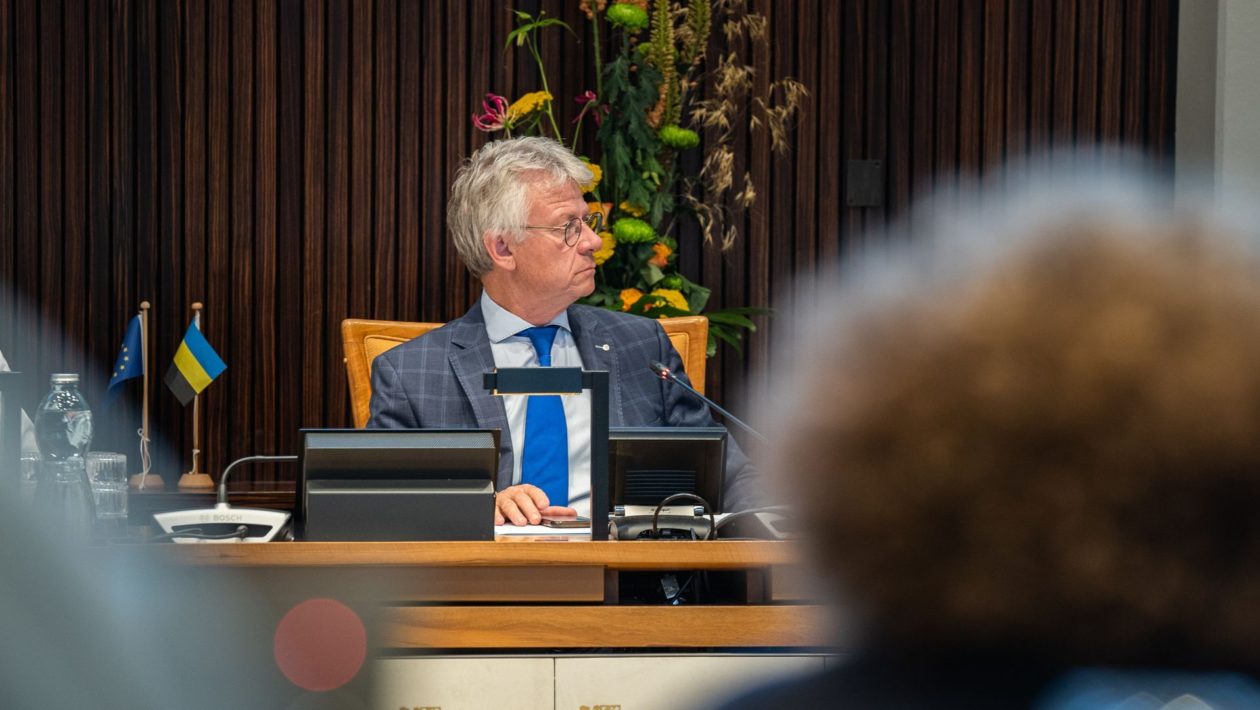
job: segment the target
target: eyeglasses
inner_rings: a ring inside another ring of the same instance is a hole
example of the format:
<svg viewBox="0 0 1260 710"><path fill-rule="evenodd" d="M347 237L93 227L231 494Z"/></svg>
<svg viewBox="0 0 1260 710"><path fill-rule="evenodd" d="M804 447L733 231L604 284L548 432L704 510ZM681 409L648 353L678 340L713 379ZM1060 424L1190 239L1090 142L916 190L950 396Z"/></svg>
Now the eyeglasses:
<svg viewBox="0 0 1260 710"><path fill-rule="evenodd" d="M583 217L570 218L564 225L551 227L541 226L524 226L525 230L543 230L554 231L563 230L563 236L566 246L573 247L577 242L581 234L581 228L583 224L598 234L603 228L603 216L601 212L592 212Z"/></svg>

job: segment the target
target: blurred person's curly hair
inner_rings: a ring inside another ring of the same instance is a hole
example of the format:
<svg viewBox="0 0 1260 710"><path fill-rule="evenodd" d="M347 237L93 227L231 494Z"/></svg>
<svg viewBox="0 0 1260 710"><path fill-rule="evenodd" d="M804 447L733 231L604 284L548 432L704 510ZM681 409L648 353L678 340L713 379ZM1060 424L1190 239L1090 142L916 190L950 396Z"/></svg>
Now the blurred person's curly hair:
<svg viewBox="0 0 1260 710"><path fill-rule="evenodd" d="M1081 210L1069 206L1034 224L1024 218L1023 234L971 272L942 278L907 278L871 299L849 285L830 295L830 311L815 321L781 417L777 466L792 478L817 550L847 595L860 603L873 637L897 647L995 646L1030 650L1075 662L1226 663L1260 666L1260 336L1260 257L1229 230L1166 207L1149 212Z"/></svg>

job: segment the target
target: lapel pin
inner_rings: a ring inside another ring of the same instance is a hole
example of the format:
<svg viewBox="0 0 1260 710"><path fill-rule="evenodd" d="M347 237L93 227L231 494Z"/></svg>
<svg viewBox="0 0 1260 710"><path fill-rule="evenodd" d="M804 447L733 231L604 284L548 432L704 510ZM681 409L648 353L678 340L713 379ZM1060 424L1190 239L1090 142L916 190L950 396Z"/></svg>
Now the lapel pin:
<svg viewBox="0 0 1260 710"><path fill-rule="evenodd" d="M610 349L610 345L606 343L596 347L598 347L605 351L609 351Z"/></svg>

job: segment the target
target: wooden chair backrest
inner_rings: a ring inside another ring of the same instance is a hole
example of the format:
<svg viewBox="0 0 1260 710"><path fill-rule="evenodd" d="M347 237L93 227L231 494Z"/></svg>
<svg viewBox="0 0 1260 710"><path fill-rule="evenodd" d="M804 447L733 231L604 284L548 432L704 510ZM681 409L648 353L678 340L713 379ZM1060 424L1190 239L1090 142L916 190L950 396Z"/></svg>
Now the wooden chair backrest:
<svg viewBox="0 0 1260 710"><path fill-rule="evenodd" d="M440 327L443 323L393 321L358 319L344 319L341 326L345 362L350 394L351 410L355 427L364 428L370 415L371 383L371 365L376 357L394 347ZM708 320L702 315L659 319L662 327L681 356L686 370L694 387L703 393L704 387L708 330Z"/></svg>

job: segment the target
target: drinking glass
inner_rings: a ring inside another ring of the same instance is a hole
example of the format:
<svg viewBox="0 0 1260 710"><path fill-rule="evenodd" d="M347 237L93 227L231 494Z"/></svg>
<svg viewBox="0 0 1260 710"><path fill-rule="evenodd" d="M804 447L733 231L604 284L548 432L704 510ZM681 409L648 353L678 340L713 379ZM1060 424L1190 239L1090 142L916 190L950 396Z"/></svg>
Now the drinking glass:
<svg viewBox="0 0 1260 710"><path fill-rule="evenodd" d="M124 454L109 452L89 452L86 457L86 465L88 478L91 484L97 519L104 521L126 520L128 513L128 490L127 459Z"/></svg>

